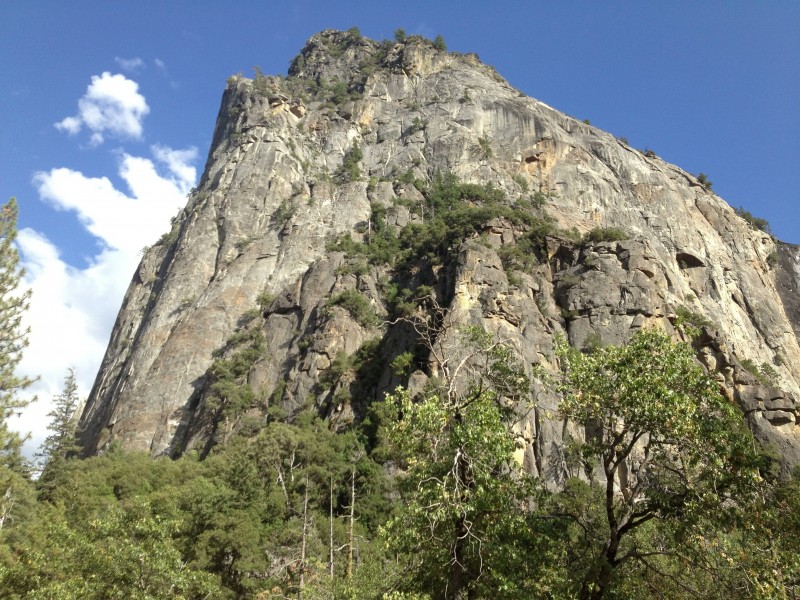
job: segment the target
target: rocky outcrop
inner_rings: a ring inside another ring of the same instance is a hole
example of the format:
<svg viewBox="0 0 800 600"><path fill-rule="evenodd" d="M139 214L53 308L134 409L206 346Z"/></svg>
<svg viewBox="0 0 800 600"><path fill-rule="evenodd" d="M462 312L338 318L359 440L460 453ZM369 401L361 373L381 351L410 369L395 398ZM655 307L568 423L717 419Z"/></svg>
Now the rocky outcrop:
<svg viewBox="0 0 800 600"><path fill-rule="evenodd" d="M287 415L310 403L334 420L358 419L366 401L409 379L388 367L392 359L415 348L413 330L388 318L398 301L425 285L454 322L480 325L510 343L526 367L555 368L554 338L563 334L575 347L624 343L638 328L656 325L671 331L677 318L693 319L703 331L697 342L700 360L716 374L725 393L741 406L757 436L782 454L784 471L800 461L800 431L796 399L800 393L800 300L800 253L744 222L725 202L684 171L519 92L475 56L446 53L418 36L401 43L377 43L346 32L325 31L311 38L285 77L230 78L224 94L204 175L170 233L146 252L125 298L103 363L82 418L86 452L100 452L113 441L157 454L211 447L250 418L278 409ZM431 218L420 191L441 173L454 173L460 181L493 186L508 207L523 207L548 227L532 242L531 226L501 211L439 257L419 256L402 264L368 259L346 249L342 236L356 244L372 243L378 226L402 230ZM563 454L565 438L582 434L559 418L555 393L540 386L517 424L523 462L555 485L569 473ZM229 342L236 331L260 331L260 354L245 371L253 402L233 415L213 388L213 362L232 358L238 350ZM408 384L421 386L431 366L417 364ZM597 241L577 241L592 230Z"/></svg>

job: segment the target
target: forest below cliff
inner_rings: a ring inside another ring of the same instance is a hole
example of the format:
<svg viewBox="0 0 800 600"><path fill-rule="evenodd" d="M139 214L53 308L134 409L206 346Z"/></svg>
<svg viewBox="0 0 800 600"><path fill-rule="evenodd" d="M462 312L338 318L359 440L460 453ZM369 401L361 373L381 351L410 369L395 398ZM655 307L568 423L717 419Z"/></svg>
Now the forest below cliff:
<svg viewBox="0 0 800 600"><path fill-rule="evenodd" d="M693 363L691 348L656 333L640 334L626 347L602 349L584 356L564 350L563 411L596 431L597 436L567 449L575 474L558 490L547 489L515 462L516 441L509 432L509 397L525 393L525 381L491 338L473 330L467 337L489 361L483 377L461 393L442 385L413 400L404 389L371 407L363 422L336 431L311 408L289 420L278 414L250 423L203 459L192 452L176 460L113 448L104 455L87 459L63 458L68 438L53 446L41 476L32 481L10 453L3 455L3 525L0 534L0 595L4 598L393 598L796 598L799 592L800 480L780 481L772 475L770 458L758 452L738 413Z"/></svg>

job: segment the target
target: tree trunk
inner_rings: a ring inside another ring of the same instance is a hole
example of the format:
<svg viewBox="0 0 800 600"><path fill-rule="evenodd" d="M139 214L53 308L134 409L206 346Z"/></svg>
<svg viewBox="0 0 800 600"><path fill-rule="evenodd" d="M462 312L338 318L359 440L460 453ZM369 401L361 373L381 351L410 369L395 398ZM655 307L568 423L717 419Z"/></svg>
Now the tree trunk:
<svg viewBox="0 0 800 600"><path fill-rule="evenodd" d="M306 475L306 481L304 497L303 520L300 568L299 586L298 595L298 600L302 600L305 580L306 554L307 541L308 507L308 478Z"/></svg>
<svg viewBox="0 0 800 600"><path fill-rule="evenodd" d="M333 520L333 478L331 475L330 482L329 516L329 575L332 579L334 575L334 551Z"/></svg>
<svg viewBox="0 0 800 600"><path fill-rule="evenodd" d="M355 494L355 468L353 466L351 478L351 494L349 522L348 545L348 559L347 576L348 580L352 579L354 551L354 516Z"/></svg>

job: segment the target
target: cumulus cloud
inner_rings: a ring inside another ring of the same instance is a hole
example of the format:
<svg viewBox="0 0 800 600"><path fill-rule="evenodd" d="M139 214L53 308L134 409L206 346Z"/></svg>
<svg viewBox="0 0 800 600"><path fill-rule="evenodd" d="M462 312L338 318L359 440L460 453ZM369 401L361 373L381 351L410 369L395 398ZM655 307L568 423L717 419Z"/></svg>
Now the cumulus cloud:
<svg viewBox="0 0 800 600"><path fill-rule="evenodd" d="M150 110L144 96L139 93L138 84L122 75L105 72L98 76L93 76L85 94L78 102L78 115L70 116L55 124L55 127L72 135L76 134L85 126L91 133L90 141L95 145L101 144L107 134L120 138L139 139L142 135L142 121Z"/></svg>
<svg viewBox="0 0 800 600"><path fill-rule="evenodd" d="M126 71L135 71L143 67L145 63L141 58L137 57L132 58L128 59L119 57L115 57L115 61L120 67L122 69Z"/></svg>
<svg viewBox="0 0 800 600"><path fill-rule="evenodd" d="M187 193L195 183L196 171L192 163L198 158L196 149L177 150L162 146L154 146L152 159L122 154L119 164L119 175L126 185L126 190L117 190L107 177L88 177L81 172L60 168L35 174L34 183L42 200L59 210L73 212L86 229L100 241L99 250L85 266L77 267L66 263L53 243L43 233L23 228L18 237L22 265L26 271L25 283L33 290L29 311L25 315L26 324L30 327L29 346L24 354L19 372L42 376L29 392L38 395L39 401L28 407L14 425L19 431L32 431L27 453L40 444L46 434L47 414L51 407L52 397L60 392L67 369L72 365L76 368L80 393L85 398L89 391L102 359L121 300L140 258L140 249L155 242L170 226L170 219L185 203Z"/></svg>

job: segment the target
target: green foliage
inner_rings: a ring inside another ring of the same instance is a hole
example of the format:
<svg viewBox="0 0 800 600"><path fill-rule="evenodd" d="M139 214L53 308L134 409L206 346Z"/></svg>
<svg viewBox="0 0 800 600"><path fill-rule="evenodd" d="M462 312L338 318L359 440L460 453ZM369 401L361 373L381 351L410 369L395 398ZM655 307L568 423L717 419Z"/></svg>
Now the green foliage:
<svg viewBox="0 0 800 600"><path fill-rule="evenodd" d="M37 483L41 489L49 484L63 466L64 461L78 453L80 449L76 438L77 420L79 416L75 414L79 403L77 392L77 385L74 368L70 368L65 378L62 392L53 398L53 407L47 416L51 419L48 428L49 434L43 442L37 455L43 466L43 470Z"/></svg>
<svg viewBox="0 0 800 600"><path fill-rule="evenodd" d="M677 317L675 326L688 334L692 337L696 337L702 328L717 329L716 324L705 316L695 312L684 306L677 306L675 312Z"/></svg>
<svg viewBox="0 0 800 600"><path fill-rule="evenodd" d="M258 306L261 310L267 310L271 304L275 301L276 296L274 294L264 291L262 291L257 295L256 302Z"/></svg>
<svg viewBox="0 0 800 600"><path fill-rule="evenodd" d="M433 41L433 45L434 49L441 51L446 51L447 47L444 39L442 35L438 34Z"/></svg>
<svg viewBox="0 0 800 600"><path fill-rule="evenodd" d="M162 235L157 242L157 244L166 247L170 247L177 241L180 229L178 221L171 223L171 229Z"/></svg>
<svg viewBox="0 0 800 600"><path fill-rule="evenodd" d="M672 541L665 539L658 543L675 544L692 536L693 528L713 519L720 529L736 524L741 516L731 499L744 504L760 485L753 439L745 429L741 414L717 392L717 383L698 366L692 349L687 345L673 342L661 332L647 330L637 333L625 347L603 347L590 354L577 353L562 345L559 350L563 371L561 412L569 419L587 428L587 441L577 449L581 460L588 468L600 464L605 518L598 523L585 523L589 529L603 528L584 568L581 595L599 597L612 585L615 568L628 561L647 568L647 556L659 548L646 546L650 540L637 535L651 521L669 529Z"/></svg>
<svg viewBox="0 0 800 600"><path fill-rule="evenodd" d="M394 39L399 43L404 43L407 37L405 30L403 28L399 28L394 31Z"/></svg>
<svg viewBox="0 0 800 600"><path fill-rule="evenodd" d="M402 417L388 431L388 440L405 469L400 489L404 506L386 526L385 534L392 550L410 562L410 580L403 582L406 591L419 592L448 589L447 598L457 598L460 591L470 590L470 597L484 597L489 590L497 591L498 585L512 583L520 572L505 571L504 567L515 562L503 556L507 547L526 527L518 507L533 491L533 482L524 475L513 460L515 446L500 408L492 394L482 393L455 407L438 395L430 395L420 402L412 402L406 390L401 390L387 400L396 404Z"/></svg>
<svg viewBox="0 0 800 600"><path fill-rule="evenodd" d="M765 362L760 365L756 365L751 359L742 359L740 362L742 366L762 384L774 387L778 387L779 383L779 377L777 372L771 364Z"/></svg>
<svg viewBox="0 0 800 600"><path fill-rule="evenodd" d="M346 310L359 324L365 327L372 327L378 325L380 322L370 302L365 296L355 289L347 289L330 298L327 303L326 307L340 306Z"/></svg>
<svg viewBox="0 0 800 600"><path fill-rule="evenodd" d="M777 252L776 251L772 251L766 258L766 262L769 266L774 268L778 265L779 261L779 257Z"/></svg>
<svg viewBox="0 0 800 600"><path fill-rule="evenodd" d="M630 239L630 235L622 229L614 227L597 227L586 233L583 237L583 243L593 243L618 241Z"/></svg>
<svg viewBox="0 0 800 600"><path fill-rule="evenodd" d="M415 116L410 127L409 126L408 133L412 134L419 131L423 131L427 127L428 123L428 119L423 119L418 116Z"/></svg>
<svg viewBox="0 0 800 600"><path fill-rule="evenodd" d="M254 72L253 87L256 92L262 97L266 97L269 93L268 79L263 73L259 66L253 67Z"/></svg>
<svg viewBox="0 0 800 600"><path fill-rule="evenodd" d="M481 153L482 158L487 160L493 157L493 152L491 146L491 139L485 134L478 139L478 143Z"/></svg>
<svg viewBox="0 0 800 600"><path fill-rule="evenodd" d="M392 372L399 376L408 375L413 367L415 358L413 353L407 351L400 354L393 359L391 363Z"/></svg>
<svg viewBox="0 0 800 600"><path fill-rule="evenodd" d="M111 598L153 599L158 598L197 599L220 595L222 591L212 575L187 568L172 538L177 522L152 515L150 505L135 503L124 508L113 506L88 523L70 524L63 508L50 508L38 544L19 545L14 561L0 570L0 588L15 595L6 597L40 599L70 599L105 600Z"/></svg>
<svg viewBox="0 0 800 600"><path fill-rule="evenodd" d="M360 178L361 174L359 164L363 157L363 153L357 143L354 143L352 147L345 153L342 163L334 174L334 178L341 183L346 183L356 181Z"/></svg>
<svg viewBox="0 0 800 600"><path fill-rule="evenodd" d="M527 193L530 189L527 180L520 174L512 176L512 180L519 186L523 193Z"/></svg>
<svg viewBox="0 0 800 600"><path fill-rule="evenodd" d="M206 372L209 395L206 399L206 407L213 412L215 425L222 421L228 425L253 406L257 396L248 382L249 373L256 361L262 357L264 352L264 336L259 322L248 324L247 328L238 331L231 336L223 349L216 353L216 357Z"/></svg>
<svg viewBox="0 0 800 600"><path fill-rule="evenodd" d="M271 218L278 227L284 227L297 211L297 206L293 201L284 199L276 209Z"/></svg>
<svg viewBox="0 0 800 600"><path fill-rule="evenodd" d="M541 192L539 191L534 193L533 199L533 203L536 208L542 208L547 205L548 196Z"/></svg>
<svg viewBox="0 0 800 600"><path fill-rule="evenodd" d="M711 191L713 184L708 178L706 174L701 172L697 175L697 179L698 183L708 190Z"/></svg>
<svg viewBox="0 0 800 600"><path fill-rule="evenodd" d="M359 550L369 546L387 512L384 474L367 456L353 433L334 434L326 423L311 413L301 413L290 423L269 422L250 437L234 437L201 462L191 457L153 460L148 454L116 451L83 461L69 461L54 479L51 495L22 517L9 522L0 533L0 589L4 598L153 598L217 599L255 597L261 594L298 595L300 566L311 581L326 575L330 541L336 549L347 545L350 504L355 501L353 527ZM336 550L334 570L338 580L344 582L348 559ZM303 528L303 500L308 495L308 527ZM298 562L304 537L307 549L305 565ZM354 583L363 584L357 565L353 564ZM359 557L375 557L377 566L382 560L373 550ZM332 523L334 539L330 540L328 528Z"/></svg>
<svg viewBox="0 0 800 600"><path fill-rule="evenodd" d="M332 251L345 251L349 256L360 255L365 256L371 264L387 264L403 271L424 260L436 265L452 259L458 251L462 242L469 237L479 233L487 222L498 217L503 217L517 224L529 224L533 231L542 226L542 220L531 213L528 209L511 207L504 203L506 194L489 184L483 185L459 183L454 175L438 173L425 192L424 204L411 207L425 218L422 223L412 223L402 228L399 233L385 223L385 208L373 203L372 219L373 233L365 244L357 243L348 235L342 236L327 247ZM413 181L413 173L409 171L409 177Z"/></svg>
<svg viewBox="0 0 800 600"><path fill-rule="evenodd" d="M327 40L327 49L329 54L334 57L341 57L347 49L355 45L360 44L363 40L362 36L358 27L352 27L345 32L338 42L334 42L330 39Z"/></svg>
<svg viewBox="0 0 800 600"><path fill-rule="evenodd" d="M12 198L0 210L0 520L8 514L10 500L4 496L14 478L4 471L8 469L22 472L24 462L20 454L20 449L23 439L18 433L9 429L8 420L21 409L29 404L30 400L19 398L18 393L32 384L33 380L25 376L19 376L16 371L28 342L27 338L29 329L22 325L22 318L29 305L30 291L21 291L19 287L25 271L19 266L19 256L14 244L17 234L17 224L18 208L16 200Z"/></svg>
<svg viewBox="0 0 800 600"><path fill-rule="evenodd" d="M757 217L742 207L739 207L734 209L737 215L745 220L751 228L770 234L771 230L769 222L765 219Z"/></svg>

